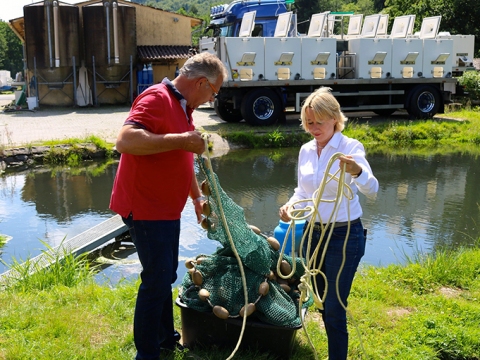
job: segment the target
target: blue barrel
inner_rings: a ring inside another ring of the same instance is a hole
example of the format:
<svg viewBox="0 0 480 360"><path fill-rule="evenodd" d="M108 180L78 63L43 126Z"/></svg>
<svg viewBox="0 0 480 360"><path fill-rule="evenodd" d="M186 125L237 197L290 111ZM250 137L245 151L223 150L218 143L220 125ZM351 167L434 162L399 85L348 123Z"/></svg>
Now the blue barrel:
<svg viewBox="0 0 480 360"><path fill-rule="evenodd" d="M303 231L305 220L295 220L295 229L291 229L291 231L288 236L286 245L285 249L285 253L291 255L292 241L292 231L295 235L295 251L298 255L301 240L303 235ZM282 247L285 240L286 234L290 225L290 222L285 222L280 219L278 226L274 230L274 237L279 241Z"/></svg>

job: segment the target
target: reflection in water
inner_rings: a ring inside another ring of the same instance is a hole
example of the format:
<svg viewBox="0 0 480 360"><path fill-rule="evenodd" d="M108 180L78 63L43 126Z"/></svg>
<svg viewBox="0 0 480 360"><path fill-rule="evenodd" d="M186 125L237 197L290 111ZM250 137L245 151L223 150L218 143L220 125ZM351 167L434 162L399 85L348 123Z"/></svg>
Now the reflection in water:
<svg viewBox="0 0 480 360"><path fill-rule="evenodd" d="M368 231L367 250L363 263L378 265L403 262L406 256L414 256L418 251L430 252L439 246L471 245L478 238L480 222L478 200L480 190L477 184L480 165L473 157L466 155L424 157L372 155L368 157L374 172L380 183L380 189L376 200L368 200L361 194L361 200L364 211L363 222ZM14 237L0 251L0 258L7 263L12 263L12 256L19 260L38 255L44 248L40 240L53 247L105 220L114 214L107 208L117 165L113 164L95 176L87 169L73 173L67 169L55 171L32 171L7 175L0 178L0 233ZM224 156L212 159L212 165L225 192L238 204L244 208L246 221L260 228L265 233L271 236L278 223L278 208L289 199L296 184L297 149L275 150L244 150L232 151ZM210 255L220 244L206 238L206 234L197 223L190 200L182 214L182 224L179 274L178 284L186 272L181 260L203 253ZM99 281L117 282L123 277L136 279L140 270L135 253L128 253L129 249L122 249L128 252L120 254L125 259L104 269L98 277ZM0 272L6 271L6 267L0 263Z"/></svg>

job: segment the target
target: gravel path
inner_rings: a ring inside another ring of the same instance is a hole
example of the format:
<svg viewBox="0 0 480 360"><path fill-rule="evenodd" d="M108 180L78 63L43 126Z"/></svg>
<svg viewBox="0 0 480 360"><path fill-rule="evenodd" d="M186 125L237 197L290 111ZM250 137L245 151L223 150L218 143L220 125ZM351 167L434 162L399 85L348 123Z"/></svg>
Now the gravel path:
<svg viewBox="0 0 480 360"><path fill-rule="evenodd" d="M50 107L44 106L34 111L26 110L4 111L6 105L11 104L15 96L2 94L0 98L0 146L9 147L15 147L32 144L48 140L59 140L71 138L83 138L94 135L104 139L108 142L114 143L117 135L128 114L130 108L128 105L112 106L66 108L62 107ZM203 106L194 112L194 120L197 127L201 127L223 123L211 108ZM220 139L214 139L223 147L228 146Z"/></svg>

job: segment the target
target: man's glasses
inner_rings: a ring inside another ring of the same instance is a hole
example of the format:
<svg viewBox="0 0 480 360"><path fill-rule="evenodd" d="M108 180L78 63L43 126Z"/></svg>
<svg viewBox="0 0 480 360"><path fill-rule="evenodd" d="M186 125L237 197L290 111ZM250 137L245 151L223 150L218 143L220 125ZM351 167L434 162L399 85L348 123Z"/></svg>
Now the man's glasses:
<svg viewBox="0 0 480 360"><path fill-rule="evenodd" d="M217 97L218 93L218 92L210 82L207 78L207 81L209 85L213 92L214 97Z"/></svg>

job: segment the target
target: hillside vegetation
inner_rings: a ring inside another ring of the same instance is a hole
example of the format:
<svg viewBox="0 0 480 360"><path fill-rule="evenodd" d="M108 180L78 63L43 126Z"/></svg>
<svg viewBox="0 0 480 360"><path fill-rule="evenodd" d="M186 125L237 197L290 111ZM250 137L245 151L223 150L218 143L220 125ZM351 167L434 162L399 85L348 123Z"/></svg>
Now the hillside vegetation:
<svg viewBox="0 0 480 360"><path fill-rule="evenodd" d="M453 34L480 34L480 22L476 19L480 19L480 6L478 1L446 0L419 0L415 2L404 0L296 0L290 9L297 13L299 32L304 33L308 30L309 20L313 14L326 11L339 12L352 12L366 16L378 13L389 14L389 30L395 17L405 15L416 15L414 31L419 31L424 17L442 16L439 32L447 31ZM200 0L131 0L134 2L184 14L204 19L208 24L210 8L216 5L230 3L230 1ZM480 36L476 36L475 41L475 51L476 57L480 57Z"/></svg>

